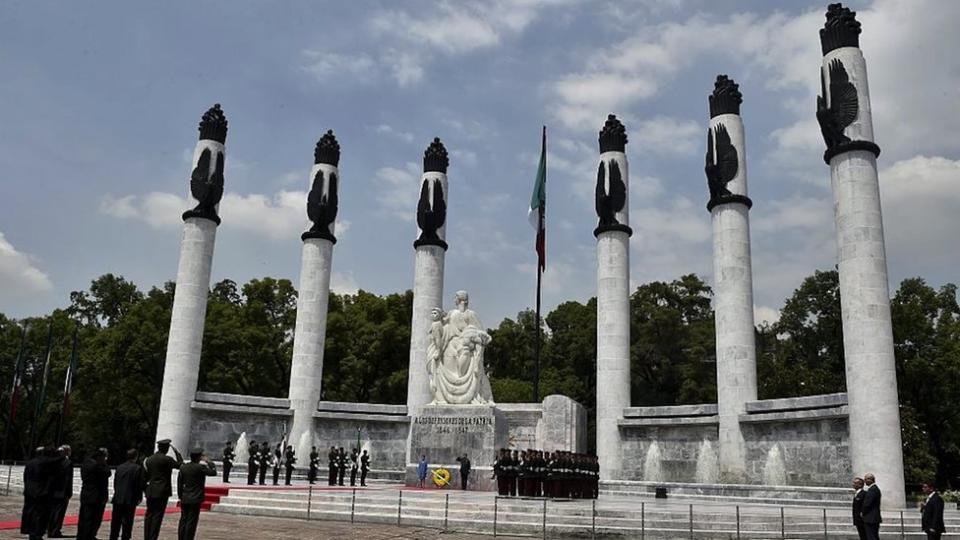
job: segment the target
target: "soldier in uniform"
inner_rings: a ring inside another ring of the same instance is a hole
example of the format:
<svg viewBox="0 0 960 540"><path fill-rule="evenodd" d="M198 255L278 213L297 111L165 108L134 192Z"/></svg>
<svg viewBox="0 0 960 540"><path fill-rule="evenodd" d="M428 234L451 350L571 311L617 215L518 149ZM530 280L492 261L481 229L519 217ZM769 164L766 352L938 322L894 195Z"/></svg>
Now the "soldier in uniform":
<svg viewBox="0 0 960 540"><path fill-rule="evenodd" d="M285 477L285 485L290 486L291 485L291 479L296 461L295 452L292 445L288 445L284 453Z"/></svg>
<svg viewBox="0 0 960 540"><path fill-rule="evenodd" d="M164 439L157 442L157 452L146 459L144 463L147 479L147 484L145 489L146 501L146 513L144 519L144 540L158 540L169 497L172 495L171 476L173 469L179 469L183 463L182 456L176 447L171 446L169 439ZM167 452L172 449L176 459L169 457Z"/></svg>
<svg viewBox="0 0 960 540"><path fill-rule="evenodd" d="M492 466L493 470L493 477L496 479L498 495L503 496L507 496L507 486L504 469L504 455L506 451L505 449L501 448L496 455Z"/></svg>
<svg viewBox="0 0 960 540"><path fill-rule="evenodd" d="M510 473L509 477L510 485L510 496L516 497L517 491L519 468L520 459L519 458L519 451L513 450L510 462Z"/></svg>
<svg viewBox="0 0 960 540"><path fill-rule="evenodd" d="M357 449L353 449L351 453L350 459L351 463L350 476L350 485L355 487L358 471L358 458L359 458Z"/></svg>
<svg viewBox="0 0 960 540"><path fill-rule="evenodd" d="M528 474L529 472L528 455L526 450L519 453L519 458L516 465L517 471L517 496L524 497L528 495L527 484L529 480Z"/></svg>
<svg viewBox="0 0 960 540"><path fill-rule="evenodd" d="M216 476L216 471L212 462L203 454L203 450L198 447L190 451L190 462L185 464L181 468L178 480L178 491L180 499L181 513L178 529L178 540L195 540L201 506L204 501L206 477Z"/></svg>
<svg viewBox="0 0 960 540"><path fill-rule="evenodd" d="M594 454L591 456L592 460L593 482L593 494L592 498L597 499L599 495L599 483L600 471L598 457Z"/></svg>
<svg viewBox="0 0 960 540"><path fill-rule="evenodd" d="M347 457L344 448L340 446L337 459L338 477L338 486L344 486L344 478L346 470L347 462Z"/></svg>
<svg viewBox="0 0 960 540"><path fill-rule="evenodd" d="M273 485L279 485L279 481L280 473L282 465L283 457L282 443L277 443L276 447L273 454Z"/></svg>
<svg viewBox="0 0 960 540"><path fill-rule="evenodd" d="M332 445L328 454L328 485L332 486L336 486L337 470L337 466L338 456L336 448Z"/></svg>
<svg viewBox="0 0 960 540"><path fill-rule="evenodd" d="M227 440L223 453L222 461L223 465L223 483L230 483L229 476L233 465L233 461L236 456L233 450L232 443Z"/></svg>
<svg viewBox="0 0 960 540"><path fill-rule="evenodd" d="M258 465L259 471L259 485L265 485L266 473L270 466L272 453L268 441L264 441L261 445L259 454L260 458Z"/></svg>
<svg viewBox="0 0 960 540"><path fill-rule="evenodd" d="M259 445L255 442L251 442L249 449L248 466L248 472L247 485L254 485L256 481L258 469L258 465L260 460L259 451Z"/></svg>
<svg viewBox="0 0 960 540"><path fill-rule="evenodd" d="M309 456L309 465L308 480L310 484L314 484L317 478L319 463L319 453L314 445Z"/></svg>
<svg viewBox="0 0 960 540"><path fill-rule="evenodd" d="M557 454L556 452L547 455L550 457L546 460L544 486L544 497L554 497L555 491L556 477L558 473Z"/></svg>
<svg viewBox="0 0 960 540"><path fill-rule="evenodd" d="M361 466L360 469L361 487L366 487L366 478L368 473L370 469L370 457L367 452L367 450L363 450L360 459Z"/></svg>

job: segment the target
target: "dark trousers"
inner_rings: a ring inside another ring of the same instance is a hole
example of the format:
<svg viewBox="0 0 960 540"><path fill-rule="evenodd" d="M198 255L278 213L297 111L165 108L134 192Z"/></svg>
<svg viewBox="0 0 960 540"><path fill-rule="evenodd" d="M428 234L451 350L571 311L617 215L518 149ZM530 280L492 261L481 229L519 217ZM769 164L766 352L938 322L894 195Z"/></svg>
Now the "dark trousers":
<svg viewBox="0 0 960 540"><path fill-rule="evenodd" d="M280 467L275 467L273 470L273 485L278 485L279 481L280 471Z"/></svg>
<svg viewBox="0 0 960 540"><path fill-rule="evenodd" d="M199 520L200 508L200 503L181 503L181 513L178 528L178 540L194 540Z"/></svg>
<svg viewBox="0 0 960 540"><path fill-rule="evenodd" d="M857 530L859 540L867 540L867 536L866 529L862 522L854 524Z"/></svg>
<svg viewBox="0 0 960 540"><path fill-rule="evenodd" d="M461 473L461 488L462 490L466 490L467 488L469 473Z"/></svg>
<svg viewBox="0 0 960 540"><path fill-rule="evenodd" d="M249 467L248 465L248 469L247 484L252 485L255 483L257 474L257 466Z"/></svg>
<svg viewBox="0 0 960 540"><path fill-rule="evenodd" d="M156 498L147 497L146 502L146 512L144 518L144 540L158 540L164 516L168 501L168 497Z"/></svg>
<svg viewBox="0 0 960 540"><path fill-rule="evenodd" d="M497 483L497 487L498 495L503 496L508 495L508 491L507 482L506 478L499 476L496 479Z"/></svg>
<svg viewBox="0 0 960 540"><path fill-rule="evenodd" d="M263 465L262 464L259 468L259 484L261 485L265 485L265 483L267 467Z"/></svg>
<svg viewBox="0 0 960 540"><path fill-rule="evenodd" d="M27 534L31 540L36 539L41 539L46 532L49 523L51 502L49 498L45 497L25 497L20 530L21 534Z"/></svg>
<svg viewBox="0 0 960 540"><path fill-rule="evenodd" d="M291 486L291 479L294 468L292 467L287 467L285 471L285 485L289 486L290 484Z"/></svg>
<svg viewBox="0 0 960 540"><path fill-rule="evenodd" d="M336 465L329 467L328 484L331 486L336 485L337 471Z"/></svg>
<svg viewBox="0 0 960 540"><path fill-rule="evenodd" d="M865 523L866 535L867 540L879 540L879 531L880 523Z"/></svg>
<svg viewBox="0 0 960 540"><path fill-rule="evenodd" d="M361 486L364 487L366 486L366 479L368 471L365 469L361 469L361 474L360 478Z"/></svg>
<svg viewBox="0 0 960 540"><path fill-rule="evenodd" d="M62 527L70 497L64 498L55 498L51 500L50 518L49 523L47 528L48 536L53 537L62 536Z"/></svg>
<svg viewBox="0 0 960 540"><path fill-rule="evenodd" d="M102 522L106 501L99 503L93 503L81 502L79 513L79 519L76 538L79 540L95 540Z"/></svg>
<svg viewBox="0 0 960 540"><path fill-rule="evenodd" d="M509 496L517 496L517 480L518 480L516 476L512 476L508 478L509 486Z"/></svg>
<svg viewBox="0 0 960 540"><path fill-rule="evenodd" d="M230 472L232 468L232 465L224 461L223 466L223 482L225 483L229 483L229 478Z"/></svg>
<svg viewBox="0 0 960 540"><path fill-rule="evenodd" d="M355 487L356 483L357 473L357 469L353 468L355 469L351 469L350 480L350 485Z"/></svg>
<svg viewBox="0 0 960 540"><path fill-rule="evenodd" d="M937 532L937 533L926 532L928 540L940 540L941 538L941 533Z"/></svg>
<svg viewBox="0 0 960 540"><path fill-rule="evenodd" d="M136 509L136 505L126 504L113 504L112 511L109 540L130 540L132 535L132 529Z"/></svg>
<svg viewBox="0 0 960 540"><path fill-rule="evenodd" d="M343 486L344 482L345 468L339 466L338 470L339 474L338 475L339 482L338 483L339 486Z"/></svg>

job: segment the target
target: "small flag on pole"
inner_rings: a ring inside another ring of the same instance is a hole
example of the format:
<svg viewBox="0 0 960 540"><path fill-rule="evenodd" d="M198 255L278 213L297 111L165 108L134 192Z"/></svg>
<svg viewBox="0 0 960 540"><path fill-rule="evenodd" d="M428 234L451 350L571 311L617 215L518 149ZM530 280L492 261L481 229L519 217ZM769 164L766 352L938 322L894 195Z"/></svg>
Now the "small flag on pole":
<svg viewBox="0 0 960 540"><path fill-rule="evenodd" d="M57 445L61 443L64 423L69 411L69 402L78 367L78 328L75 327L74 331L71 355L65 378L61 411L57 424L56 441Z"/></svg>
<svg viewBox="0 0 960 540"><path fill-rule="evenodd" d="M25 341L28 324L25 323L21 332L21 340L16 362L12 387L11 392L11 402L8 425L15 422L19 404L20 392L25 364L25 354L24 356Z"/></svg>
<svg viewBox="0 0 960 540"><path fill-rule="evenodd" d="M537 174L534 186L528 213L528 219L532 227L537 231L536 240L536 251L538 255L538 272L545 270L545 206L546 162L546 129L544 125L542 135L542 147Z"/></svg>
<svg viewBox="0 0 960 540"><path fill-rule="evenodd" d="M357 429L357 444L356 449L358 453L361 451L361 430L359 426Z"/></svg>

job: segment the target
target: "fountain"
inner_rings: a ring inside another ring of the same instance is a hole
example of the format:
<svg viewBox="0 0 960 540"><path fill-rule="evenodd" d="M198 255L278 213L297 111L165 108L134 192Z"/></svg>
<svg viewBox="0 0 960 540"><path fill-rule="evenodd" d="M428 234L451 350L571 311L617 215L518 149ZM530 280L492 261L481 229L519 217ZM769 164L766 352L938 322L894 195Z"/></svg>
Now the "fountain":
<svg viewBox="0 0 960 540"><path fill-rule="evenodd" d="M644 480L650 482L663 482L663 476L661 458L661 453L657 441L653 441L649 447L645 458L644 467Z"/></svg>
<svg viewBox="0 0 960 540"><path fill-rule="evenodd" d="M787 484L785 460L780 449L780 444L774 444L769 450L763 470L763 484L770 486L782 486Z"/></svg>
<svg viewBox="0 0 960 540"><path fill-rule="evenodd" d="M245 432L242 432L237 441L234 449L235 455L234 464L246 464L249 458L249 446Z"/></svg>
<svg viewBox="0 0 960 540"><path fill-rule="evenodd" d="M312 434L308 431L304 431L300 437L295 448L296 452L295 456L297 459L297 465L304 468L308 468L310 461L309 457L312 449L313 443Z"/></svg>
<svg viewBox="0 0 960 540"><path fill-rule="evenodd" d="M718 458L717 454L709 440L704 439L701 444L698 452L695 479L696 483L715 484L718 480Z"/></svg>

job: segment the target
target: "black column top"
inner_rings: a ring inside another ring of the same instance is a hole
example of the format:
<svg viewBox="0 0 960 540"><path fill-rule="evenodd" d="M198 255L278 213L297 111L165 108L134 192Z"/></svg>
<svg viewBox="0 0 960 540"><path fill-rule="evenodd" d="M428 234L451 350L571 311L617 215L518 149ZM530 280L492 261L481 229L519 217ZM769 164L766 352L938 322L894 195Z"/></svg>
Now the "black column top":
<svg viewBox="0 0 960 540"><path fill-rule="evenodd" d="M219 102L205 112L199 124L199 140L214 140L224 145L227 132L228 123Z"/></svg>
<svg viewBox="0 0 960 540"><path fill-rule="evenodd" d="M340 146L332 130L328 130L319 140L316 145L314 155L316 164L322 163L331 165L335 167L338 166L340 155Z"/></svg>
<svg viewBox="0 0 960 540"><path fill-rule="evenodd" d="M446 174L449 163L448 154L443 144L438 137L435 137L425 151L423 158L423 172L438 172Z"/></svg>
<svg viewBox="0 0 960 540"><path fill-rule="evenodd" d="M856 19L856 13L839 3L829 5L825 15L826 19L824 27L819 31L823 55L842 47L859 47L859 35L861 31L861 24Z"/></svg>
<svg viewBox="0 0 960 540"><path fill-rule="evenodd" d="M609 114L607 119L603 127L599 133L599 143L600 153L611 151L615 151L624 152L626 143L628 142L625 126L613 114Z"/></svg>
<svg viewBox="0 0 960 540"><path fill-rule="evenodd" d="M742 96L737 83L726 75L722 74L717 76L715 83L715 87L708 99L711 118L724 114L740 114L740 106L742 102Z"/></svg>

